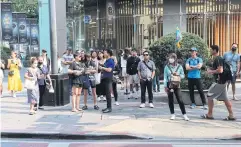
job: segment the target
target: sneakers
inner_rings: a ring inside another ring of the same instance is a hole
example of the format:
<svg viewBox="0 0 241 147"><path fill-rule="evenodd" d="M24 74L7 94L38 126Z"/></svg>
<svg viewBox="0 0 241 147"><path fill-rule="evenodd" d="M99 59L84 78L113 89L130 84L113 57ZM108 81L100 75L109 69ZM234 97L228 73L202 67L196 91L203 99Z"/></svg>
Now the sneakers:
<svg viewBox="0 0 241 147"><path fill-rule="evenodd" d="M94 108L95 110L99 110L99 109L98 105L95 105Z"/></svg>
<svg viewBox="0 0 241 147"><path fill-rule="evenodd" d="M145 108L145 103L142 103L140 106L140 108Z"/></svg>
<svg viewBox="0 0 241 147"><path fill-rule="evenodd" d="M87 110L88 108L86 105L82 107L82 110Z"/></svg>
<svg viewBox="0 0 241 147"><path fill-rule="evenodd" d="M111 94L111 98L114 98L114 96L115 95Z"/></svg>
<svg viewBox="0 0 241 147"><path fill-rule="evenodd" d="M16 93L12 93L12 97L15 98L16 98Z"/></svg>
<svg viewBox="0 0 241 147"><path fill-rule="evenodd" d="M190 120L185 113L183 116L185 121L189 121Z"/></svg>
<svg viewBox="0 0 241 147"><path fill-rule="evenodd" d="M192 109L196 108L196 104L192 103L194 104L191 104L190 108Z"/></svg>
<svg viewBox="0 0 241 147"><path fill-rule="evenodd" d="M96 99L100 102L101 101L101 97L99 97Z"/></svg>
<svg viewBox="0 0 241 147"><path fill-rule="evenodd" d="M208 108L207 104L206 106L205 104L203 107L204 110L207 110Z"/></svg>
<svg viewBox="0 0 241 147"><path fill-rule="evenodd" d="M176 117L175 114L172 114L170 120L175 120Z"/></svg>
<svg viewBox="0 0 241 147"><path fill-rule="evenodd" d="M106 97L102 96L102 100L105 101L106 101Z"/></svg>
<svg viewBox="0 0 241 147"><path fill-rule="evenodd" d="M235 95L233 98L234 101L238 101L239 100Z"/></svg>
<svg viewBox="0 0 241 147"><path fill-rule="evenodd" d="M119 104L117 100L115 103L116 106L119 106Z"/></svg>
<svg viewBox="0 0 241 147"><path fill-rule="evenodd" d="M150 103L149 106L150 108L154 108L154 107L153 103Z"/></svg>

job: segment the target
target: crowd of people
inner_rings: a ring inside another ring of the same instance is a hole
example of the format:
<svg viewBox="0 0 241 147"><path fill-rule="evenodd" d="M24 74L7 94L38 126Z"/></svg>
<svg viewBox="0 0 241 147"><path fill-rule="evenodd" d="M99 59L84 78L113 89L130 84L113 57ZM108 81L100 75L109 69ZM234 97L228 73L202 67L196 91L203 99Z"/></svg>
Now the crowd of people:
<svg viewBox="0 0 241 147"><path fill-rule="evenodd" d="M64 73L69 75L69 82L68 86L72 101L72 112L84 111L88 109L87 96L92 94L93 100L93 106L95 110L99 110L98 101L107 101L107 107L101 111L104 113L110 113L112 110L112 98L114 98L116 106L119 106L117 84L121 82L121 87L125 92L126 98L131 99L131 98L140 99L140 108L146 107L146 89L148 94L149 108L154 108L153 99L153 92L160 92L160 72L151 58L150 52L144 49L140 51L130 48L126 48L115 56L112 50L108 49L104 50L91 50L89 54L82 50L78 50L73 53L71 49L67 49L63 56L59 58L58 65L58 69L59 73ZM176 98L184 118L187 122L189 119L186 113L185 107L181 93L180 83L185 78L184 67L187 71L188 85L191 103L190 108L194 109L196 106L194 95L194 86L196 86L201 98L204 110L208 109L208 113L200 116L205 119L213 119L212 110L213 112L213 99L224 101L229 113L228 117L224 120L236 120L232 110L232 106L227 94L227 87L232 84L233 99L238 100L235 94L235 82L240 73L240 56L237 52L237 44L234 43L231 50L222 57L219 54L219 47L216 45L211 46L210 51L213 57L213 65L207 69L207 73L215 76L215 83L210 88L207 96L208 100L207 102L203 90L200 71L203 65L203 59L197 55L199 50L194 47L190 49L190 58L187 59L184 66L178 62L177 56L174 52L169 54L164 68L164 89L167 94L169 107L171 115L171 120L175 120L174 103L174 94ZM30 115L34 115L38 109L43 109L43 100L44 94L52 85L50 74L51 69L50 60L47 55L47 51L43 49L41 56L31 58L30 65L25 75L25 84L24 86L27 90L28 103L30 104ZM21 91L23 87L19 72L22 66L21 62L16 56L16 52L13 51L7 65L8 71L8 90L11 91L12 97L16 97L16 92ZM4 64L0 63L1 68L0 77L0 90L2 93L2 84ZM80 109L80 99L83 95L84 100L83 107Z"/></svg>

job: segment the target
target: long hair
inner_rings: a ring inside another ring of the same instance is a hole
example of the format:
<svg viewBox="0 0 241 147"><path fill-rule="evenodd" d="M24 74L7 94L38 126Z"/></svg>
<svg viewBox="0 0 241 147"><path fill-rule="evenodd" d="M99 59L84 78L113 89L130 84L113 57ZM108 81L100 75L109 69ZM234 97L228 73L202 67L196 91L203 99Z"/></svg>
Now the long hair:
<svg viewBox="0 0 241 147"><path fill-rule="evenodd" d="M177 57L177 55L175 53L171 53L168 55L167 62L169 64L170 64L169 61L170 58L174 58L175 62L174 63L176 66L178 62Z"/></svg>

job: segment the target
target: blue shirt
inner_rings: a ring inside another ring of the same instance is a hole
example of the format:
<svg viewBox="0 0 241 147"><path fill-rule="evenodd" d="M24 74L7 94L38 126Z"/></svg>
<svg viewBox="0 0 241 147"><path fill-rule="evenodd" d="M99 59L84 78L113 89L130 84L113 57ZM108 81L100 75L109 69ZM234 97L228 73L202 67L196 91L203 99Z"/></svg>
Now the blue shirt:
<svg viewBox="0 0 241 147"><path fill-rule="evenodd" d="M177 64L176 66L168 65L165 66L164 71L164 87L168 87L167 84L170 80L171 76L171 74L173 71L173 73L176 72L176 69L177 71L177 72L180 76L182 80L184 77L185 77L183 67L181 65ZM168 68L170 67L172 71L171 73L170 69ZM177 69L178 68L178 71Z"/></svg>
<svg viewBox="0 0 241 147"><path fill-rule="evenodd" d="M240 56L238 54L234 54L230 51L228 52L226 52L223 57L225 61L231 65L232 65L232 70L233 72L237 72L237 63L240 62Z"/></svg>
<svg viewBox="0 0 241 147"><path fill-rule="evenodd" d="M186 61L186 65L193 66L197 66L198 64L202 64L203 62L202 58L197 57L195 58L190 58ZM199 69L194 69L196 70L192 70L188 71L188 78L199 78L197 79L201 78L201 74Z"/></svg>
<svg viewBox="0 0 241 147"><path fill-rule="evenodd" d="M106 60L104 64L104 67L107 68L112 68L112 71L110 72L103 71L103 79L106 78L112 78L113 76L113 71L115 64L113 59L111 58L110 58Z"/></svg>

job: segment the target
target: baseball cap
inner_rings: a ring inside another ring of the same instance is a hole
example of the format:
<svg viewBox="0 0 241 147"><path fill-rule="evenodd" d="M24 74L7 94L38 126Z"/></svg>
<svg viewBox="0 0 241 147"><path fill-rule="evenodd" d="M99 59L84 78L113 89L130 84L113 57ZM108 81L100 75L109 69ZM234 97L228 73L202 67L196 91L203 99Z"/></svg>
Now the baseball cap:
<svg viewBox="0 0 241 147"><path fill-rule="evenodd" d="M197 48L195 47L193 47L189 50L192 51L197 51Z"/></svg>

